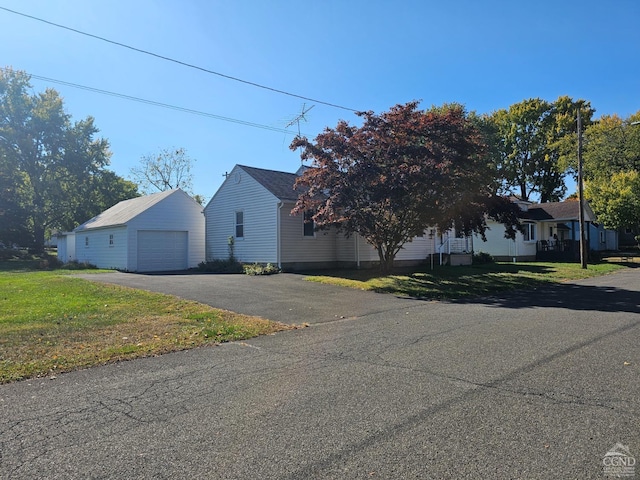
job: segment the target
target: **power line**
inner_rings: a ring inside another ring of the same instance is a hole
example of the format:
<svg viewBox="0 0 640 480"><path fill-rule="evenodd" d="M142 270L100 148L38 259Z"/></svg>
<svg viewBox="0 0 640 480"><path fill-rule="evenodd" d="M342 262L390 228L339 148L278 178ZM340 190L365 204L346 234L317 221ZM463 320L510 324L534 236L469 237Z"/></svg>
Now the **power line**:
<svg viewBox="0 0 640 480"><path fill-rule="evenodd" d="M284 129L242 120L231 118L196 110L155 101L95 88L70 82L69 82L27 73L31 78L63 85L105 95L111 96L123 99L174 110L187 113L212 118L219 120L238 124L287 134L294 135L294 132ZM8 71L8 68L0 67L0 70Z"/></svg>
<svg viewBox="0 0 640 480"><path fill-rule="evenodd" d="M340 109L356 112L356 109L351 108L299 95L235 77L211 70L192 64L135 47L103 37L82 31L46 20L1 6L0 9L11 13L35 20L50 25L112 44L154 57L208 73L256 87L274 92Z"/></svg>

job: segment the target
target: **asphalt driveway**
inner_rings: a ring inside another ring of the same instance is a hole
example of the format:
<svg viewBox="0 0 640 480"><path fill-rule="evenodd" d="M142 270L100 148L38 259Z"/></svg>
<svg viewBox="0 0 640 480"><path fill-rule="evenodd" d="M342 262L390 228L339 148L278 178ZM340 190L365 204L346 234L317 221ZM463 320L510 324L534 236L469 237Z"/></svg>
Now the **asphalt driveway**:
<svg viewBox="0 0 640 480"><path fill-rule="evenodd" d="M59 375L56 379L38 379L0 386L0 479L45 478L274 479L469 478L488 479L607 478L605 456L614 451L630 465L640 456L640 269L531 291L460 302L424 302L312 284L290 274L271 277L151 276L116 274L109 280L196 298L200 289L213 305L298 323L303 317L313 326L240 342L182 352Z"/></svg>
<svg viewBox="0 0 640 480"><path fill-rule="evenodd" d="M354 318L400 308L414 301L397 298L391 295L385 295L304 281L302 275L292 274L282 274L267 276L193 274L134 274L115 272L102 274L84 274L79 276L86 279L115 284L174 295L238 313L263 317L272 320L292 324L311 324L328 322L346 318Z"/></svg>

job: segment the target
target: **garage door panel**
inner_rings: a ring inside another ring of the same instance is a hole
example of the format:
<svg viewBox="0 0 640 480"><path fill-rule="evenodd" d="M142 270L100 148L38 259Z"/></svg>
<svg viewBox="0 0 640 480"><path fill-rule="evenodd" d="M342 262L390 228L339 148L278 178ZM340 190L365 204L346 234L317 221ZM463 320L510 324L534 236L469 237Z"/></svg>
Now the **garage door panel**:
<svg viewBox="0 0 640 480"><path fill-rule="evenodd" d="M182 270L187 268L188 262L188 232L184 231L138 231L138 245L137 249L138 263L138 271L151 271Z"/></svg>

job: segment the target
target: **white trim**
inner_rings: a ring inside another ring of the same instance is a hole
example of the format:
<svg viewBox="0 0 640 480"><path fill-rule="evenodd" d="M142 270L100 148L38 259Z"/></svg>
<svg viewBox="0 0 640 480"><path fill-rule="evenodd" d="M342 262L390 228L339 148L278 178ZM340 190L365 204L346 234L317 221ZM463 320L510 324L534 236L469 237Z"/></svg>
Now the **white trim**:
<svg viewBox="0 0 640 480"><path fill-rule="evenodd" d="M527 230L523 236L524 242L527 243L535 243L537 240L537 223L533 222L524 222L524 224L523 224Z"/></svg>
<svg viewBox="0 0 640 480"><path fill-rule="evenodd" d="M281 231L281 210L285 202L280 201L277 203L276 214L276 262L279 269L283 268L282 267L281 254L281 236L282 238Z"/></svg>
<svg viewBox="0 0 640 480"><path fill-rule="evenodd" d="M241 240L245 238L245 219L244 210L240 209L241 210L235 210L234 213L234 237L235 239L239 239ZM242 228L242 236L238 236L238 227L241 226ZM242 222L238 224L238 214L239 212L242 216Z"/></svg>

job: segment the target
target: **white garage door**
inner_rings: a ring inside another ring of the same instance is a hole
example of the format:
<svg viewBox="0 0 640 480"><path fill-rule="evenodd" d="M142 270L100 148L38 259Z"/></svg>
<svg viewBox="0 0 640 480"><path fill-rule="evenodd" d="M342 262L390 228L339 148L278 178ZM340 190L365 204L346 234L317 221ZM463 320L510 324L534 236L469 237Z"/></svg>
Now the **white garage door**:
<svg viewBox="0 0 640 480"><path fill-rule="evenodd" d="M187 269L188 261L187 257L188 247L188 233L185 231L138 231L138 243L137 247L138 265L138 271L159 271L180 270Z"/></svg>

